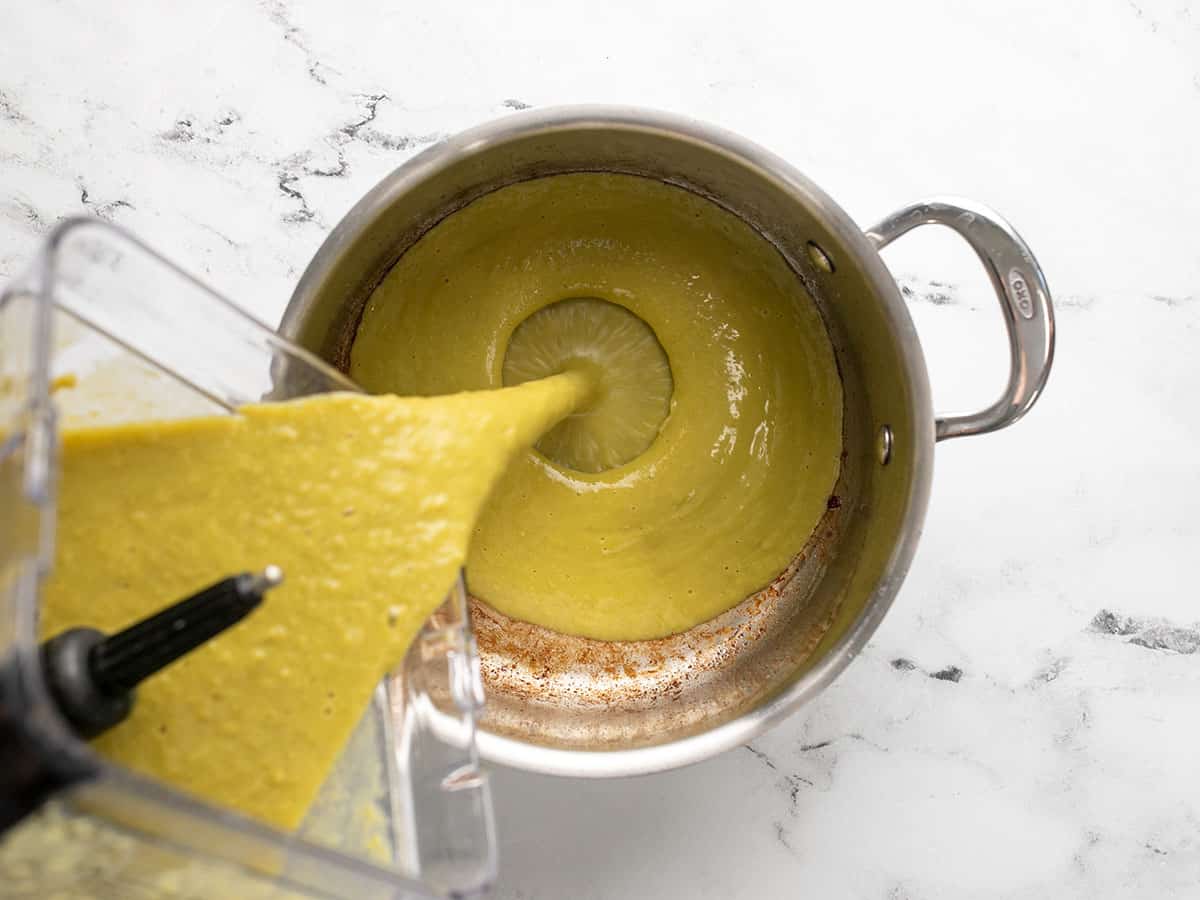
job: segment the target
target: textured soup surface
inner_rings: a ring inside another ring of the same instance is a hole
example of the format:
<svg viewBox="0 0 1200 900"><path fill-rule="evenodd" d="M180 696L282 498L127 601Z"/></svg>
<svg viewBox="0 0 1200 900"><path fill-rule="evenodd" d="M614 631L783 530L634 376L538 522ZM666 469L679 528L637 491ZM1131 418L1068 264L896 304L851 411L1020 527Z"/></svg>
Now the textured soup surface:
<svg viewBox="0 0 1200 900"><path fill-rule="evenodd" d="M607 303L623 307L650 327L669 360L672 385L669 413L648 448L623 464L594 473L572 469L531 450L508 469L484 511L471 545L467 570L472 591L510 616L563 632L601 639L648 639L683 631L724 611L775 578L815 530L836 481L840 462L842 397L836 363L817 307L777 251L736 217L681 189L627 175L572 174L515 184L479 199L434 227L408 250L369 299L351 355L351 375L369 390L421 395L500 387L512 334L533 314L560 301L584 297L606 302L562 322L576 333L557 334L521 358L538 362L537 374L553 371L556 352L562 368L571 369L597 333L609 334ZM600 379L639 354L605 356L598 347ZM643 422L646 409L630 401L628 421ZM556 446L541 447L561 460Z"/></svg>
<svg viewBox="0 0 1200 900"><path fill-rule="evenodd" d="M239 415L79 430L64 435L55 568L44 598L41 627L44 637L79 624L113 631L228 574L279 564L287 581L249 618L140 686L132 717L96 741L102 754L207 799L290 829L298 824L386 671L399 661L421 624L443 599L464 560L477 511L508 463L589 394L588 377L573 373L503 391L426 399L334 394L244 409Z"/></svg>

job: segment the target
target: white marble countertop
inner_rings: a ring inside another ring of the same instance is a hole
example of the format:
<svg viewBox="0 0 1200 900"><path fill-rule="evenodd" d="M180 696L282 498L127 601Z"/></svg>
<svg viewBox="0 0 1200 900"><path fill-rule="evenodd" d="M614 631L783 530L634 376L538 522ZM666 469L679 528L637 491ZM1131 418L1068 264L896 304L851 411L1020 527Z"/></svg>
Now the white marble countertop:
<svg viewBox="0 0 1200 900"><path fill-rule="evenodd" d="M1200 897L1200 598L1194 576L1200 525L1200 14L1188 0L996 3L971 11L951 2L775 4L768 1L571 4L556 3L428 5L282 0L123 4L121 15L83 1L0 6L0 280L16 272L58 217L85 210L123 224L266 319L276 321L302 268L340 215L383 174L439 137L515 108L584 101L628 102L684 112L737 130L794 162L864 225L927 193L957 193L992 204L1012 220L1042 260L1058 305L1059 354L1043 401L1024 422L1000 434L941 445L925 536L897 603L866 652L818 701L752 745L683 771L621 782L582 782L495 772L503 864L498 897L856 897L885 899ZM910 292L939 410L985 405L1000 388L1007 359L999 316L980 267L954 236L920 233L884 255Z"/></svg>

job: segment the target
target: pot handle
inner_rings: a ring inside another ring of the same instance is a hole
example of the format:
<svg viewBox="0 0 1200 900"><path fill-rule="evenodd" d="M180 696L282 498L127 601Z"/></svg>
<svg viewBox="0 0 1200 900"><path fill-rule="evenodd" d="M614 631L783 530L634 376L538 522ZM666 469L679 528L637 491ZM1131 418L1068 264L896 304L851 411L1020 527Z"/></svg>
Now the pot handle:
<svg viewBox="0 0 1200 900"><path fill-rule="evenodd" d="M969 244L983 263L1001 304L1010 347L1011 367L1007 386L1001 397L981 412L936 418L936 441L998 430L1016 422L1033 406L1042 391L1052 363L1055 339L1053 310L1049 290L1040 267L1028 246L1007 221L985 205L962 199L934 198L912 204L888 217L864 233L878 251L919 225L937 224L951 228Z"/></svg>

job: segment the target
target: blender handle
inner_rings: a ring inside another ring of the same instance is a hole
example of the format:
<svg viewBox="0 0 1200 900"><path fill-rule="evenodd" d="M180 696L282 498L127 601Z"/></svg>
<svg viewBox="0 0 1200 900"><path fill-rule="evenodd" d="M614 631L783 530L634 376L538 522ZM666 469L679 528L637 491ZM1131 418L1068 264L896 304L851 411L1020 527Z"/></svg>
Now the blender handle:
<svg viewBox="0 0 1200 900"><path fill-rule="evenodd" d="M932 198L902 208L864 233L878 251L916 227L935 223L952 229L970 245L984 266L1001 305L1010 348L1011 365L1007 387L999 399L981 412L936 418L936 440L986 433L1012 425L1031 409L1043 390L1052 363L1055 343L1053 307L1044 274L1028 246L1008 222L987 206L964 199Z"/></svg>

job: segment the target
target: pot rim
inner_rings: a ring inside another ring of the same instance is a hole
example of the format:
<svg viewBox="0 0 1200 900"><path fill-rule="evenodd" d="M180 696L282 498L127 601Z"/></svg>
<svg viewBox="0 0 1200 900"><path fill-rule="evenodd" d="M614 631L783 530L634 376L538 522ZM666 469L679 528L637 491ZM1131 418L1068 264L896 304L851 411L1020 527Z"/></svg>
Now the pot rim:
<svg viewBox="0 0 1200 900"><path fill-rule="evenodd" d="M460 132L410 159L383 178L352 208L327 237L300 278L280 324L283 336L295 335L338 258L410 186L433 177L452 162L520 138L568 130L607 129L647 133L692 143L732 158L801 201L854 252L856 262L873 289L900 347L913 402L912 481L904 522L884 571L858 617L838 641L800 677L766 702L708 730L660 745L600 751L553 748L477 730L476 740L480 755L486 760L524 770L561 776L614 777L653 773L695 763L751 741L775 723L799 709L832 683L867 644L892 604L914 556L930 494L935 429L927 370L918 336L898 288L874 246L841 207L805 176L777 155L730 131L676 114L635 107L588 104L550 107L513 113Z"/></svg>

